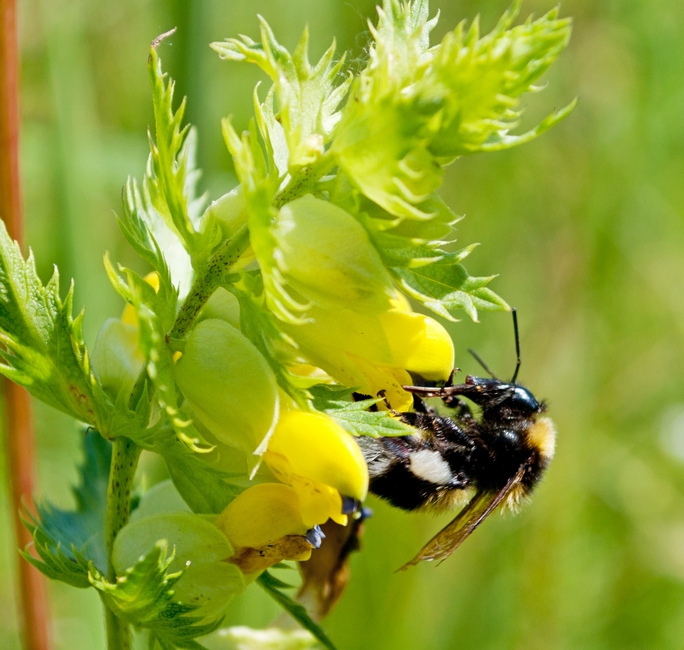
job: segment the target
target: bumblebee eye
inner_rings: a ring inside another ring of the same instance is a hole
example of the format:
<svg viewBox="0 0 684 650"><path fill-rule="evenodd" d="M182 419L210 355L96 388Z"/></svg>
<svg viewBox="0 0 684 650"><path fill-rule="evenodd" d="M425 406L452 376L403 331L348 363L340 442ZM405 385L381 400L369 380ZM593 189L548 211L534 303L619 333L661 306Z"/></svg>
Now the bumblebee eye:
<svg viewBox="0 0 684 650"><path fill-rule="evenodd" d="M515 386L515 387L511 395L506 401L506 405L508 407L524 413L538 413L541 409L540 405L529 390L521 386Z"/></svg>

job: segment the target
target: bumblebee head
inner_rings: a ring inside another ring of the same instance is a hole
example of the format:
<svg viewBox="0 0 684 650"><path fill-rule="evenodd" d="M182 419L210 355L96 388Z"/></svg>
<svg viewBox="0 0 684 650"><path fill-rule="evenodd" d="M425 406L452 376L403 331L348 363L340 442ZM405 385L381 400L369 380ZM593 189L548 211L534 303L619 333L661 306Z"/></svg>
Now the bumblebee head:
<svg viewBox="0 0 684 650"><path fill-rule="evenodd" d="M501 403L508 408L522 415L527 415L531 416L542 412L545 409L543 403L538 402L529 389L519 385L510 385L510 395Z"/></svg>
<svg viewBox="0 0 684 650"><path fill-rule="evenodd" d="M458 394L465 396L476 404L481 407L485 417L494 415L498 417L517 418L532 417L545 411L545 404L537 400L529 389L517 384L505 382L495 378L487 378L468 376L464 384L459 387L453 387L453 392L460 388Z"/></svg>

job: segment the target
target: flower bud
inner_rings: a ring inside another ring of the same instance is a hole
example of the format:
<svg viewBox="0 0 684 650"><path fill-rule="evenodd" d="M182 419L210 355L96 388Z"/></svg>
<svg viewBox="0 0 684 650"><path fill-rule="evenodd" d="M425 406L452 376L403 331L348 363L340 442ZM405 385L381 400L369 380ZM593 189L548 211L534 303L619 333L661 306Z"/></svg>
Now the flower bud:
<svg viewBox="0 0 684 650"><path fill-rule="evenodd" d="M320 305L343 306L353 304L358 311L377 311L388 308L393 292L391 279L365 230L353 216L329 202L307 195L284 206L277 215L273 229L277 244L274 256L278 268L289 285L307 300Z"/></svg>
<svg viewBox="0 0 684 650"><path fill-rule="evenodd" d="M116 537L112 554L112 561L118 576L123 576L126 570L134 565L141 556L150 551L159 540L167 540L169 552L174 551L174 557L169 569L170 573L185 570L180 579L174 586L174 599L183 603L200 607L191 615L203 618L214 618L222 613L234 595L243 591L246 583L244 576L234 564L226 561L235 554L229 541L221 530L201 516L184 512L151 515L132 522L125 526Z"/></svg>
<svg viewBox="0 0 684 650"><path fill-rule="evenodd" d="M219 441L238 448L250 454L260 452L260 445L265 442L277 419L278 405L278 396L275 376L267 362L254 345L236 329L222 320L210 319L201 322L194 328L188 339L182 356L175 365L175 378L180 389L194 412L202 422Z"/></svg>
<svg viewBox="0 0 684 650"><path fill-rule="evenodd" d="M198 317L198 321L212 319L217 319L225 321L237 329L240 329L240 307L238 299L232 293L221 287L219 287L208 300L200 313Z"/></svg>
<svg viewBox="0 0 684 650"><path fill-rule="evenodd" d="M247 222L248 214L247 204L241 187L240 185L211 203L207 208L202 217L202 225L203 229L209 228L212 222L217 223L221 229L222 233L224 239L228 239L243 225Z"/></svg>
<svg viewBox="0 0 684 650"><path fill-rule="evenodd" d="M130 392L144 362L144 358L138 350L139 334L137 325L128 324L118 319L108 319L102 326L97 336L92 355L92 363L99 381L104 390L114 399L121 391Z"/></svg>

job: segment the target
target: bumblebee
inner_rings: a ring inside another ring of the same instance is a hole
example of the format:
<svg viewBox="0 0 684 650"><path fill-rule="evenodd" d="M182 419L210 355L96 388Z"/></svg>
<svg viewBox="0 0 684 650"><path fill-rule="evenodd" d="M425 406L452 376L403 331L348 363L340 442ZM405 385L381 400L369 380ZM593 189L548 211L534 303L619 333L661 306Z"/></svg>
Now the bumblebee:
<svg viewBox="0 0 684 650"><path fill-rule="evenodd" d="M420 562L445 559L501 504L516 508L537 485L554 454L556 432L552 421L543 415L547 405L538 401L528 389L516 383L521 361L516 313L513 309L515 338L518 360L512 380L506 382L496 378L476 354L471 352L491 377L467 376L463 384L453 385L451 379L443 387L404 386L414 397L414 412L397 413L402 421L416 428L416 434L400 437L358 438L369 468L370 492L407 511L426 510L440 512L461 508L455 519L436 535L403 569ZM439 397L450 411L450 416L440 415L422 400L431 397ZM465 398L480 408L480 413L476 418Z"/></svg>

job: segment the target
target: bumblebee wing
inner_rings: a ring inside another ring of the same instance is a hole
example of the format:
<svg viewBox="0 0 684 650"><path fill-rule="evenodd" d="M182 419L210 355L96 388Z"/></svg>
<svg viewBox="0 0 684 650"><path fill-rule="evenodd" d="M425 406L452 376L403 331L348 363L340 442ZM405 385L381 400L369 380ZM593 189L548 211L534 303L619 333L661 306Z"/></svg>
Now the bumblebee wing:
<svg viewBox="0 0 684 650"><path fill-rule="evenodd" d="M520 482L527 466L523 465L518 471L498 492L484 491L477 492L469 502L459 513L456 518L431 539L415 557L401 568L402 571L422 561L443 560L454 552L462 543L497 507Z"/></svg>

